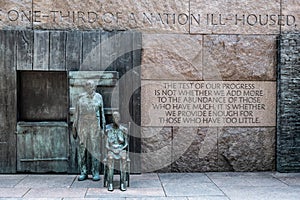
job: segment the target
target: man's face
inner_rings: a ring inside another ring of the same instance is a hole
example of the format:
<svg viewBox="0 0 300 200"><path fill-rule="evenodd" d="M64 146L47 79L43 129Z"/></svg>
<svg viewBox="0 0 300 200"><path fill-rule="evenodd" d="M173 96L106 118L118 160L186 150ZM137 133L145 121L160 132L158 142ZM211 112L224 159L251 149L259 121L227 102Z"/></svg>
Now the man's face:
<svg viewBox="0 0 300 200"><path fill-rule="evenodd" d="M86 90L89 95L92 95L95 89L95 86L94 88L93 84L88 83L86 86Z"/></svg>
<svg viewBox="0 0 300 200"><path fill-rule="evenodd" d="M113 115L113 119L115 123L115 124L119 124L120 119L120 115L118 113L114 113Z"/></svg>

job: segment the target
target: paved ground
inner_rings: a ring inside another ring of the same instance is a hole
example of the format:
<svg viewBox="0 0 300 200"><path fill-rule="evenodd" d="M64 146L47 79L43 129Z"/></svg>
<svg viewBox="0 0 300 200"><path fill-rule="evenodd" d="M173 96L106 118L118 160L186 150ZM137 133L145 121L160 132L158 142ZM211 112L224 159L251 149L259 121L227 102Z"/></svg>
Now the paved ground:
<svg viewBox="0 0 300 200"><path fill-rule="evenodd" d="M83 182L77 182L77 175L19 175L0 175L0 199L34 199L73 200L87 199L128 200L142 199L147 200L243 200L300 200L300 173L292 173L286 174L274 172L246 173L227 173L174 173L158 174L154 173L150 174L134 175L131 176L131 185L126 192L121 192L117 187L118 182L116 182L116 189L112 192L108 192L106 188L103 188L102 181L98 182L94 182L90 179Z"/></svg>

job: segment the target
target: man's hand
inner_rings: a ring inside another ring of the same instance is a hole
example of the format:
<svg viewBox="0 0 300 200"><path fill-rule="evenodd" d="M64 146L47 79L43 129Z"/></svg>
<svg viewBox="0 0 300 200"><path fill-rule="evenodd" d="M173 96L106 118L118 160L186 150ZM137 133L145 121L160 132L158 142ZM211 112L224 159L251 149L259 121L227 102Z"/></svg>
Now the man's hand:
<svg viewBox="0 0 300 200"><path fill-rule="evenodd" d="M119 154L120 152L120 150L119 149L115 149L112 151L116 154Z"/></svg>
<svg viewBox="0 0 300 200"><path fill-rule="evenodd" d="M99 135L103 135L102 130L100 126L98 126L97 129L97 134Z"/></svg>
<svg viewBox="0 0 300 200"><path fill-rule="evenodd" d="M105 132L106 130L106 125L104 123L103 126L102 133L102 137L107 133Z"/></svg>
<svg viewBox="0 0 300 200"><path fill-rule="evenodd" d="M77 137L77 130L75 125L74 124L73 122L72 129L72 134L74 139L78 138Z"/></svg>

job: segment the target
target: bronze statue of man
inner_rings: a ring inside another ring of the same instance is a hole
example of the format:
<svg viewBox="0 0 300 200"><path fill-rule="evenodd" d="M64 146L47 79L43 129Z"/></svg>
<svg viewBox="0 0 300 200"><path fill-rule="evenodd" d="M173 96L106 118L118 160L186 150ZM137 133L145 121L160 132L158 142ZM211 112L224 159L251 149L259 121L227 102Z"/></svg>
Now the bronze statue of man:
<svg viewBox="0 0 300 200"><path fill-rule="evenodd" d="M114 160L120 160L120 169L121 173L120 182L120 189L125 192L127 186L126 181L126 169L127 154L126 149L128 145L128 132L127 128L121 125L120 122L120 116L119 112L113 112L113 123L106 126L106 130L107 139L106 144L107 154L107 158L108 175L107 179L108 183L108 189L109 191L113 191L113 182L114 164Z"/></svg>
<svg viewBox="0 0 300 200"><path fill-rule="evenodd" d="M100 147L101 137L105 128L105 118L103 106L103 100L101 94L95 92L96 87L93 81L86 81L85 88L86 92L82 93L80 96L76 106L75 117L73 128L74 128L73 132L75 139L78 135L79 139L79 165L81 173L77 180L82 181L88 178L87 169L87 155L90 154L92 159L91 170L93 178L93 181L99 181L100 179L99 171L100 161Z"/></svg>

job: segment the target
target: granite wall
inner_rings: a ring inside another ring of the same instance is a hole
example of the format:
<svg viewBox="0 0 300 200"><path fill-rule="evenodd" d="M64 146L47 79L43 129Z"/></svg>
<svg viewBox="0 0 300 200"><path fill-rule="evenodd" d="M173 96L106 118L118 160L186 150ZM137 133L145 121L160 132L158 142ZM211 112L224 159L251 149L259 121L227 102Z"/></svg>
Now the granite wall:
<svg viewBox="0 0 300 200"><path fill-rule="evenodd" d="M300 0L250 0L232 1L224 0L214 1L198 0L166 1L150 0L139 1L129 0L116 1L106 0L93 0L87 1L77 0L67 1L51 0L10 0L0 2L0 29L26 29L87 30L101 29L122 31L131 29L143 33L141 76L141 85L145 81L151 80L202 81L277 81L277 58L278 52L277 41L282 32L291 32L299 30L300 20ZM142 171L186 172L213 171L252 171L275 170L276 151L276 131L279 132L277 147L279 150L278 169L288 169L290 164L300 166L297 160L299 153L299 141L288 132L289 127L299 127L298 121L288 121L281 125L281 120L285 121L288 117L283 109L283 117L279 119L280 128L276 130L276 126L268 127L178 127L174 126L166 127L142 127L141 139L142 145ZM295 102L298 97L297 92L287 93L292 88L297 88L297 64L293 63L292 68L282 68L280 72L283 81L286 80L287 92L282 86L282 95L295 96ZM294 52L280 55L282 66L290 65L287 60L300 60ZM292 50L299 48L299 38L290 40L283 39L282 47L292 45ZM142 107L142 119L151 118L146 109ZM291 150L296 156L285 157ZM143 92L143 86L141 98L147 98L147 93ZM287 81L289 76L294 76L294 79ZM290 141L294 144L285 143L285 140ZM293 112L287 111L291 117ZM281 134L283 130L287 135ZM295 109L291 106L288 110Z"/></svg>
<svg viewBox="0 0 300 200"><path fill-rule="evenodd" d="M244 81L276 81L277 45L277 35L190 35L168 34L143 34L142 80L208 80L212 81L217 80L229 81L233 80ZM222 171L252 171L275 170L275 161L276 131L275 127L208 127L204 128L176 127L143 127L142 132L142 164L144 171L183 172ZM146 108L142 106L142 120L150 117ZM142 93L142 97L147 98L147 92Z"/></svg>
<svg viewBox="0 0 300 200"><path fill-rule="evenodd" d="M300 73L299 66L300 68L300 61L299 57L300 53L300 33L289 33L285 32L281 34L280 44L278 76L278 108L277 139L277 170L283 172L300 171L300 125L299 121L300 115L299 81Z"/></svg>

